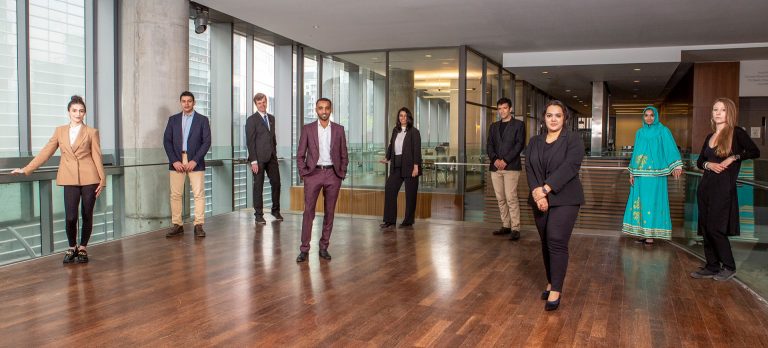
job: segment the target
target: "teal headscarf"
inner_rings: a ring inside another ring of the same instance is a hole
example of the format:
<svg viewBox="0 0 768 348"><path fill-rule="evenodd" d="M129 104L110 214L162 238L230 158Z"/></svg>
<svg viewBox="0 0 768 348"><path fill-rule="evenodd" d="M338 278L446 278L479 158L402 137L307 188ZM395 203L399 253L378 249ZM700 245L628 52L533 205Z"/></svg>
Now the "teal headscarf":
<svg viewBox="0 0 768 348"><path fill-rule="evenodd" d="M631 174L635 176L665 176L670 174L673 170L682 166L681 157L673 137L669 129L661 123L658 110L652 106L648 106L643 111L643 118L647 110L652 110L654 114L654 119L653 123L649 125L643 119L642 126L637 132L632 157L628 169Z"/></svg>

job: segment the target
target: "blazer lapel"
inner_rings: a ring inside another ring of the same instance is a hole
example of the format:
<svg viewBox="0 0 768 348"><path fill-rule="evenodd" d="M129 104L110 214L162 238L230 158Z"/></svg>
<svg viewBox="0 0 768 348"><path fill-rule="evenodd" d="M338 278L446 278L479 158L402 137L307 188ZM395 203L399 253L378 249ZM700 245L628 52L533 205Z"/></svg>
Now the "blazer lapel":
<svg viewBox="0 0 768 348"><path fill-rule="evenodd" d="M75 152L83 141L85 134L87 131L87 127L85 124L81 124L81 127L75 140L74 144L71 145L71 149L73 153ZM68 134L68 138L71 143L71 139L69 139L69 132L67 132Z"/></svg>

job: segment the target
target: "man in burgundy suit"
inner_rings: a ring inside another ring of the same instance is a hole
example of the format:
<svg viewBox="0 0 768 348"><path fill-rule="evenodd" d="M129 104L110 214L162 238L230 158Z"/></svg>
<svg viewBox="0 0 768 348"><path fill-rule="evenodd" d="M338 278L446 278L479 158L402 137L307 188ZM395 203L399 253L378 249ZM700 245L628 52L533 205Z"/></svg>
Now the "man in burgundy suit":
<svg viewBox="0 0 768 348"><path fill-rule="evenodd" d="M316 103L316 112L318 120L303 126L298 146L297 163L298 171L304 182L304 206L300 253L295 261L302 262L307 260L317 199L322 189L324 197L324 215L322 233L319 243L319 257L330 261L331 257L327 250L332 229L335 207L342 181L346 176L348 161L348 154L344 127L329 120L332 110L332 102L326 98L320 98Z"/></svg>

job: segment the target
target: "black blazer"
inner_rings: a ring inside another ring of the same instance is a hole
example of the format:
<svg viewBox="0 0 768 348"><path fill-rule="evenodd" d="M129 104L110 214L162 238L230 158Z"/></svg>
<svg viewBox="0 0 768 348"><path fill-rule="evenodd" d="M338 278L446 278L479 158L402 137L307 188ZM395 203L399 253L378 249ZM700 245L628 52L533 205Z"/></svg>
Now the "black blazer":
<svg viewBox="0 0 768 348"><path fill-rule="evenodd" d="M558 139L549 152L549 157L546 161L543 156L546 134L537 135L531 138L525 151L526 161L526 174L530 191L547 183L553 190L547 195L549 206L581 205L585 202L582 186L579 179L579 171L585 152L581 138L575 133L563 129ZM535 209L536 205L529 191L529 202Z"/></svg>
<svg viewBox="0 0 768 348"><path fill-rule="evenodd" d="M419 176L422 175L422 166L423 164L421 150L421 141L419 129L412 127L406 133L403 143L402 156L401 177L411 177L414 164L419 166ZM395 154L394 145L397 134L401 131L399 127L393 129L386 156L386 159L390 161L390 170L392 174L395 167L394 166L394 158Z"/></svg>
<svg viewBox="0 0 768 348"><path fill-rule="evenodd" d="M192 171L200 171L205 170L205 157L211 146L211 131L208 118L194 110L194 114L187 140L187 156L189 161L195 160L196 166ZM163 143L169 162L169 170L174 170L173 163L182 160L183 135L182 124L182 113L180 113L170 116L165 130Z"/></svg>
<svg viewBox="0 0 768 348"><path fill-rule="evenodd" d="M264 123L261 115L257 112L247 118L245 127L246 131L246 140L248 151L248 162L256 161L260 165L270 161L274 156L276 159L276 145L275 118L272 114L267 114L270 126L268 128Z"/></svg>
<svg viewBox="0 0 768 348"><path fill-rule="evenodd" d="M498 169L492 164L498 159L503 159L507 164L504 170L516 170L518 171L522 169L521 164L520 155L525 146L525 142L526 134L523 122L512 118L506 127L504 133L504 138L503 142L500 130L500 120L491 124L488 134L487 145L487 154L491 161L490 166L490 171L495 171Z"/></svg>

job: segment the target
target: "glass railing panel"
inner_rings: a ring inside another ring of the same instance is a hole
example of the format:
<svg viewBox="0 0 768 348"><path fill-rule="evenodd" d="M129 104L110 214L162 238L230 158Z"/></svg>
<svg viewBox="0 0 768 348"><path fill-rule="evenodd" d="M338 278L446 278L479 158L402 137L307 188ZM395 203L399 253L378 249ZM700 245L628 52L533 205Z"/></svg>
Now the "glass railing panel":
<svg viewBox="0 0 768 348"><path fill-rule="evenodd" d="M0 231L0 265L29 259L41 255L41 230L39 210L35 208L39 205L39 200L29 199L39 193L38 182L21 182L19 183L8 183L0 184Z"/></svg>

